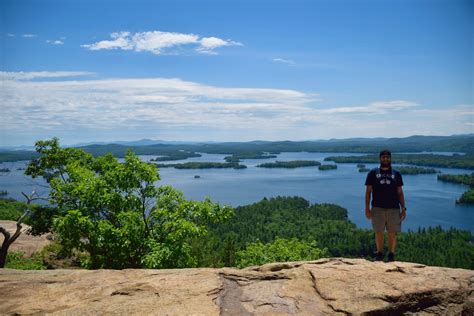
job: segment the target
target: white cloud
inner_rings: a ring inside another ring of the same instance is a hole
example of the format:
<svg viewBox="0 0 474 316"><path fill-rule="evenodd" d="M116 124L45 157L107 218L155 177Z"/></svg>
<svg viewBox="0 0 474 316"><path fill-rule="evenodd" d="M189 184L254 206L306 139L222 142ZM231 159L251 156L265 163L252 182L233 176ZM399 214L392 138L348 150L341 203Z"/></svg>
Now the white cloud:
<svg viewBox="0 0 474 316"><path fill-rule="evenodd" d="M383 101L370 103L370 104L365 106L343 107L338 107L326 109L321 110L321 113L328 114L347 114L362 113L375 114L386 113L392 111L396 111L410 108L418 106L418 104L413 102L406 101L400 100L394 101Z"/></svg>
<svg viewBox="0 0 474 316"><path fill-rule="evenodd" d="M64 43L64 41L62 40L46 40L46 43L53 45L63 45Z"/></svg>
<svg viewBox="0 0 474 316"><path fill-rule="evenodd" d="M59 71L53 72L49 71L31 72L8 72L0 71L0 80L4 81L5 80L19 81L22 80L29 80L41 78L50 78L71 77L86 76L93 75L93 72L75 71Z"/></svg>
<svg viewBox="0 0 474 316"><path fill-rule="evenodd" d="M15 37L15 34L9 33L6 35L9 37Z"/></svg>
<svg viewBox="0 0 474 316"><path fill-rule="evenodd" d="M172 78L77 80L61 79L61 77L90 75L88 72L40 72L26 73L0 72L1 84L0 102L2 109L0 120L0 132L6 140L9 135L46 135L56 135L60 137L66 133L77 136L87 130L92 136L107 133L115 139L127 137L132 132L135 138L168 135L167 139L199 140L304 139L391 136L407 136L415 134L438 135L468 133L473 132L473 105L461 105L433 108L405 100L380 101L358 106L324 107L316 103L318 95L290 89L272 89L220 87ZM79 137L71 142L80 142Z"/></svg>
<svg viewBox="0 0 474 316"><path fill-rule="evenodd" d="M242 43L229 40L223 40L219 38L213 37L205 37L200 40L200 47L196 48L197 51L201 53L208 54L218 54L213 50L220 47L229 46L243 46L243 44Z"/></svg>
<svg viewBox="0 0 474 316"><path fill-rule="evenodd" d="M114 49L131 50L139 52L147 51L157 55L172 53L176 53L175 49L190 45L197 46L196 50L201 53L210 54L217 54L214 50L220 47L242 45L241 43L229 40L225 40L215 37L207 37L201 38L197 35L172 32L151 31L132 34L129 32L117 32L111 34L112 40L105 40L90 44L80 46L92 50Z"/></svg>
<svg viewBox="0 0 474 316"><path fill-rule="evenodd" d="M112 33L111 36L112 40L106 40L98 42L93 44L87 45L81 45L81 47L83 47L87 48L91 50L114 49L119 49L128 50L132 49L132 46L129 39L130 33L128 32L115 32L117 33Z"/></svg>
<svg viewBox="0 0 474 316"><path fill-rule="evenodd" d="M281 63L289 65L293 65L297 64L292 60L279 58L275 58L271 60L278 63Z"/></svg>
<svg viewBox="0 0 474 316"><path fill-rule="evenodd" d="M35 34L22 34L22 37L27 38L33 38L38 36Z"/></svg>

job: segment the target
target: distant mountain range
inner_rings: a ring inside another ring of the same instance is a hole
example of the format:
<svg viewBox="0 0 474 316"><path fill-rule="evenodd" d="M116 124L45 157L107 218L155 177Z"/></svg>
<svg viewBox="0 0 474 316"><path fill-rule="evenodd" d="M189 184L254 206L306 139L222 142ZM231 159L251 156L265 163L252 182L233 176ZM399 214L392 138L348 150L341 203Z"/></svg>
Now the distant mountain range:
<svg viewBox="0 0 474 316"><path fill-rule="evenodd" d="M145 139L133 141L97 142L77 144L65 147L79 147L96 156L111 153L118 157L123 157L129 148L139 155L154 155L180 157L185 153L191 156L195 153L206 153L238 155L243 155L267 153L294 152L325 152L376 153L385 147L396 153L411 152L456 152L474 154L474 133L465 135L439 136L428 136L418 135L402 138L359 138L301 141L265 141L259 140L248 142L181 142ZM6 148L0 149L0 162L5 161L28 160L37 156L33 149L23 147L21 148Z"/></svg>

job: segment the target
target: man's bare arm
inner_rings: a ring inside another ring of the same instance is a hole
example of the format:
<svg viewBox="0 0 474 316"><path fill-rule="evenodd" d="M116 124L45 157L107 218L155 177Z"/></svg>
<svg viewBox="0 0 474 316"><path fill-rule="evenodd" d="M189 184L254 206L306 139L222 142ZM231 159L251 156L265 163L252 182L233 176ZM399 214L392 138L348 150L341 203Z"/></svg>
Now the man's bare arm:
<svg viewBox="0 0 474 316"><path fill-rule="evenodd" d="M398 188L397 186L397 192L400 204L402 208L401 217L401 218L403 221L406 217L406 208L404 194L403 189L400 185Z"/></svg>
<svg viewBox="0 0 474 316"><path fill-rule="evenodd" d="M367 185L366 187L365 200L365 209L366 217L370 219L372 216L371 210L370 207L370 203L372 191L373 190L371 185Z"/></svg>

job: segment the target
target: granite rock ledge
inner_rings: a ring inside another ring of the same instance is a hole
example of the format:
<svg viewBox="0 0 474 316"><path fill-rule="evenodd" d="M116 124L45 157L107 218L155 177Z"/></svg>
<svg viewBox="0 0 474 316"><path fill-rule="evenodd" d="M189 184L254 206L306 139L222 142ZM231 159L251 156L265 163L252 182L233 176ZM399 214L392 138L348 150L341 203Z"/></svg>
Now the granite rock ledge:
<svg viewBox="0 0 474 316"><path fill-rule="evenodd" d="M116 270L59 270L25 271L9 269L0 269L0 314L43 314L66 315L102 314L207 315L396 315L474 315L474 271L470 270L435 267L403 262L381 263L358 259L330 258L315 261L276 263L242 269L225 268L221 269L208 269L204 268L163 270L138 269Z"/></svg>

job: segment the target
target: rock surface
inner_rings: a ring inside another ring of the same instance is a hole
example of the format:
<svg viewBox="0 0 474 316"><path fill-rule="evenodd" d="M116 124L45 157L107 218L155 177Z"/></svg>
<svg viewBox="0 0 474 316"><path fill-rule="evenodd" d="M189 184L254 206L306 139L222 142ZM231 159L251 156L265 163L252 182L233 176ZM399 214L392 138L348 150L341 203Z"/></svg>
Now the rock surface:
<svg viewBox="0 0 474 316"><path fill-rule="evenodd" d="M48 235L36 236L29 235L25 232L31 227L25 224L22 224L22 233L17 240L12 243L8 251L19 251L24 252L26 256L31 256L34 252L38 252L42 250L44 246L48 245L52 241L48 240ZM0 220L0 226L4 228L13 235L16 230L16 222L14 221ZM0 233L0 246L4 240L4 235Z"/></svg>
<svg viewBox="0 0 474 316"><path fill-rule="evenodd" d="M25 271L9 269L0 269L0 314L28 314L32 313L66 315L106 314L205 315L349 315L411 315L474 315L474 271L470 270L431 267L418 264L400 262L386 263L354 259L331 258L308 262L276 263L239 270L228 268L221 269L127 270L59 270Z"/></svg>

